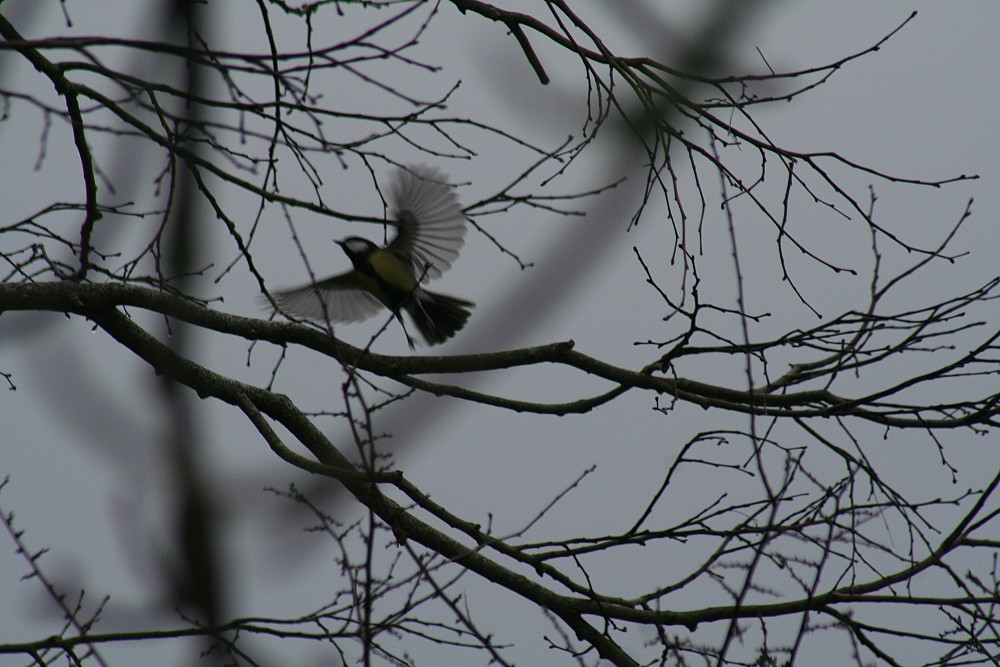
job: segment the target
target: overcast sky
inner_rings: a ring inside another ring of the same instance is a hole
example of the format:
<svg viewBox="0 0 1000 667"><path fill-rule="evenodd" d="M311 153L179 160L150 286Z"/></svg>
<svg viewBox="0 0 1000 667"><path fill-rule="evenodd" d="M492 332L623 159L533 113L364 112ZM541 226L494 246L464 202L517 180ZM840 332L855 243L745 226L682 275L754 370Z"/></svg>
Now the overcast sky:
<svg viewBox="0 0 1000 667"><path fill-rule="evenodd" d="M899 301L973 288L997 273L1000 199L1000 89L994 80L1000 57L1000 2L816 2L772 3L727 50L734 73L766 71L760 53L776 71L818 66L869 47L919 9L919 16L877 53L854 62L806 98L758 112L758 118L779 143L803 150L834 150L853 160L908 177L933 179L975 173L981 178L940 190L905 189L878 181L879 207L893 228L931 245L959 218L967 198L975 197L974 216L954 247L972 253L957 269L941 266ZM60 580L85 583L89 600L109 593L108 629L143 617L164 534L156 509L159 496L157 396L149 370L79 318L4 314L0 319L0 371L12 373L18 391L0 393L0 477L10 475L0 506L14 512L31 548L49 548L44 564ZM593 414L570 418L521 416L419 396L385 413L379 427L392 434L398 465L439 502L485 523L490 512L499 535L519 529L591 464L597 466L574 503L560 506L546 519L545 530L568 535L585 520L592 535L601 532L601 504L624 489L654 487L669 456L663 416L652 410L652 396L635 394ZM567 235L567 220L539 210L489 224L489 231L535 268L524 271L473 230L455 267L433 287L478 303L468 329L435 353L475 352L573 339L581 351L637 368L655 354L628 341L648 336L662 316L654 290L642 291L643 275L631 248L669 248L664 231L647 222L626 234L637 184L634 179L610 196L592 203L585 218ZM229 553L238 565L240 614L299 614L322 604L329 591L315 586L329 555L322 541L301 536L304 521L287 522L289 505L262 490L304 479L275 458L240 416L210 401L199 404L221 501L230 504ZM483 117L551 146L557 137L580 132L587 110L580 106L581 72L575 60L538 45L553 82L541 87L507 31L444 4L421 53L425 60L444 66L443 81L463 80L449 107L457 115ZM62 154L62 128L54 127L42 171L33 171L43 125L32 108L16 103L0 129L0 201L24 214L44 201L77 197L75 164ZM0 541L0 643L41 638L58 626L35 583L18 581L26 566L8 539ZM671 23L622 25L600 2L574 2L624 55L671 56L697 24L697 2L671 4ZM144 32L143 3L67 3L75 27L67 30L58 2L48 1L48 10L20 28L29 37L74 34L132 35ZM752 256L756 238L764 247L774 236L747 220L748 311L776 313L776 330L817 321L792 295L766 255ZM531 637L508 654L524 665L548 655L527 604L469 582L474 606L495 618L500 640ZM566 400L594 393L605 385L543 368L468 381L478 389L516 397ZM490 158L440 164L459 183L462 201L473 201L519 173L525 156L486 151ZM826 317L860 305L868 285L803 267L800 283ZM283 369L278 388L310 402L337 388L341 379L312 356L294 355ZM254 349L249 370L247 348L209 339L206 358L244 379L265 384L278 350ZM303 281L307 275L275 210L273 227L263 238L277 249L263 269L276 288ZM1000 465L1000 448L957 437L954 460L969 463L958 486L976 487ZM611 148L588 155L554 191L590 188L622 175ZM321 275L346 268L333 243L348 227L301 223L312 248L330 248L310 258ZM903 485L939 484L948 489L930 444L922 442L906 453ZM801 222L833 258L855 261L857 230ZM359 177L347 187L330 186L330 200L354 212L381 216L377 198ZM258 314L256 284L230 279L220 309L244 315ZM727 424L729 418L682 407L669 424L677 436ZM0 50L0 72L11 89L35 73ZM263 52L234 21L218 31L223 43ZM607 233L607 249L577 256L575 234ZM382 320L337 332L348 342L363 344ZM700 479L678 481L678 497L700 507ZM407 353L402 333L392 328L379 342L382 352ZM0 8L15 23L30 0L6 0ZM162 664L183 659L185 648L164 641ZM149 649L123 646L108 653L127 661ZM312 646L287 664L305 665L324 653ZM844 173L845 180L863 189L870 180ZM220 265L233 259L232 248L222 247ZM52 194L61 183L74 184L63 197ZM899 452L872 452L890 464ZM801 216L823 215L802 206ZM23 663L0 656L0 665Z"/></svg>

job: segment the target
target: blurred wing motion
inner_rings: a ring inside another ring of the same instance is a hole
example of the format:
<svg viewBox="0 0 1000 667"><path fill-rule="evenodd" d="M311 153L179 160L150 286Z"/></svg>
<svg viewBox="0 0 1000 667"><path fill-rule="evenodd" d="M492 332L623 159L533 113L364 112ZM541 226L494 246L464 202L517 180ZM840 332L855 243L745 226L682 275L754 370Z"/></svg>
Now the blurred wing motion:
<svg viewBox="0 0 1000 667"><path fill-rule="evenodd" d="M420 282L438 277L452 265L464 243L466 218L453 187L446 182L447 177L435 168L425 165L413 165L393 172L388 195L393 225L397 228L397 234L385 248L381 249L356 236L341 244L356 266L352 271L299 287L272 292L273 297L280 310L293 315L321 322L357 322L376 315L384 306L398 314L400 309L408 312L425 339L433 345L450 337L466 323L472 302L428 292L419 287Z"/></svg>
<svg viewBox="0 0 1000 667"><path fill-rule="evenodd" d="M385 307L375 296L362 287L357 273L353 271L348 273L328 278L315 284L308 284L301 287L271 292L275 301L282 311L304 318L322 322L348 323L362 321L373 316Z"/></svg>
<svg viewBox="0 0 1000 667"><path fill-rule="evenodd" d="M389 201L397 235L386 248L407 263L416 278L421 281L437 278L452 265L464 243L466 218L453 187L447 184L445 175L435 168L427 165L416 165L394 172L389 193Z"/></svg>

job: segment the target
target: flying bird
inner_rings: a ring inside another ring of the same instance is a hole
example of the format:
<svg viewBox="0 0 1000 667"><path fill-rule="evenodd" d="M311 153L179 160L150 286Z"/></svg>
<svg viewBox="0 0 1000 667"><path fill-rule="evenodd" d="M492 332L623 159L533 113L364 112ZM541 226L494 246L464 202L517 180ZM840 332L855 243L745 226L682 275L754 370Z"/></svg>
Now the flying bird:
<svg viewBox="0 0 1000 667"><path fill-rule="evenodd" d="M302 286L273 292L274 301L284 313L324 323L330 322L345 323L366 320L387 307L402 324L412 350L414 345L400 314L406 312L427 344L432 345L444 342L465 326L474 302L426 290L420 284L438 277L451 266L464 242L466 219L453 187L447 183L447 177L435 168L425 165L414 165L393 171L388 197L392 218L389 222L397 229L395 237L383 248L364 238L352 236L337 242L353 263L353 270Z"/></svg>

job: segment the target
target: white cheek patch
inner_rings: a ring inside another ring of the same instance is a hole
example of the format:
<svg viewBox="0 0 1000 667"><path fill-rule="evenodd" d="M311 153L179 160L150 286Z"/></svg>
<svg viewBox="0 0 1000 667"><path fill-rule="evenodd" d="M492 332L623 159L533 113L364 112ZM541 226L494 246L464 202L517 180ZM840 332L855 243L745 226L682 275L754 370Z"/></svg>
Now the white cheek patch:
<svg viewBox="0 0 1000 667"><path fill-rule="evenodd" d="M365 254L368 250L370 246L366 241L359 239L351 239L345 242L345 246L352 252L356 254Z"/></svg>

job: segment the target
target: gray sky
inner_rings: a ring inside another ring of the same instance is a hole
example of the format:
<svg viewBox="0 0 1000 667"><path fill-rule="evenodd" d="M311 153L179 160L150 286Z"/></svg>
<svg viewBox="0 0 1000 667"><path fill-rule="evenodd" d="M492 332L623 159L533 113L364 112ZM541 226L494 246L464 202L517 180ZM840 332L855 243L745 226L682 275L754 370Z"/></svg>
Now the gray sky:
<svg viewBox="0 0 1000 667"><path fill-rule="evenodd" d="M868 47L918 9L920 15L878 52L844 67L828 84L795 102L758 111L757 118L778 143L803 150L835 150L853 160L903 176L933 179L977 172L982 178L940 190L906 188L875 180L885 224L919 243L935 244L974 196L974 216L953 247L972 253L956 267L940 265L897 299L900 305L975 287L997 273L1000 142L996 129L1000 92L993 79L1000 56L1000 3L934 3L802 2L773 4L728 51L735 72L765 72L757 48L776 71L817 66ZM156 390L149 370L79 318L5 314L0 320L0 370L12 373L18 390L1 395L0 475L13 478L0 497L33 549L49 548L43 564L57 580L85 583L89 601L111 594L106 627L149 627L153 620L144 616L159 549L169 549L157 507L163 494ZM569 418L514 415L478 406L418 396L381 417L400 468L439 502L475 521L492 521L498 535L519 530L590 465L598 466L568 503L557 506L536 528L535 537L601 533L619 525L619 515L602 511L610 499L638 507L658 483L679 441L700 430L744 425L746 421L683 406L666 418L652 410L653 397L635 392L592 414ZM574 221L539 211L483 221L510 250L538 267L524 272L473 230L460 259L432 288L472 299L479 304L467 329L436 353L474 352L574 339L578 350L636 368L655 354L630 342L653 337L664 309L631 251L637 244L647 257L670 244L650 213L636 231L625 232L638 183L634 180L591 205L586 219ZM330 555L321 539L302 537L303 519L288 520L288 504L261 490L304 479L273 456L243 419L228 408L204 401L199 407L220 499L233 519L227 532L238 614L301 614L324 603L331 590L320 585ZM542 88L505 30L443 6L421 56L446 68L435 86L463 80L449 107L457 115L482 116L543 143L581 130L586 110L579 105L579 64L534 40L554 82ZM33 171L41 125L34 111L19 104L0 131L0 197L23 214L52 199L54 183L73 183L64 198L78 196L74 168L57 152L63 129L54 126L42 171ZM814 325L817 319L787 290L768 250L774 232L748 212L738 233L745 246L748 310L775 313L755 334ZM59 621L43 611L38 586L17 580L26 569L9 540L0 542L0 642L25 641L50 634ZM491 620L500 640L519 643L506 654L521 665L550 658L530 606L469 578L470 605ZM466 380L474 388L503 395L557 401L596 393L605 385L569 372L531 369ZM902 488L954 490L929 440L872 447L872 459L895 473ZM141 34L140 2L108 11L85 11L68 2L75 28L67 32L56 1L24 34ZM489 145L479 160L443 163L468 203L519 173L526 157ZM835 261L870 266L855 250L866 236L859 223L839 223L804 202L797 202L795 224ZM864 304L868 283L793 260L802 289L825 317ZM277 388L319 408L342 380L334 366L307 354L294 354L282 369ZM276 208L256 252L273 247L264 271L275 287L301 282L306 275ZM978 487L1000 464L995 442L950 434L952 463L963 469L957 487ZM276 350L257 348L247 369L247 348L209 338L203 359L244 379L266 384ZM629 55L646 54L661 34L648 26L622 26L593 2L573 3ZM622 174L609 138L552 189L555 193L593 187ZM341 270L345 262L332 242L349 228L303 218L295 228L308 236L312 263L321 276ZM378 200L357 172L329 180L324 196L347 210L379 216ZM255 283L239 270L224 285L223 311L257 314ZM694 475L674 485L668 510L680 515L705 503L705 479ZM565 252L581 234L606 234L608 248L585 257ZM683 42L693 3L681 3L663 48ZM593 573L609 575L649 564L650 554L636 555L634 562L594 562ZM730 266L723 248L712 245L701 266L724 274ZM383 320L337 331L348 342L362 344ZM405 353L405 340L396 327L376 344L382 352ZM0 74L23 77L32 73L0 51ZM692 368L699 380L727 382L728 368ZM721 302L732 298L733 280L705 280ZM161 665L184 659L185 647L164 641ZM126 664L149 649L123 646L107 652ZM287 664L314 664L324 652L313 646ZM843 171L839 176L860 193L872 179ZM15 18L24 2L6 0L3 13ZM214 247L224 265L234 254L222 242ZM666 284L678 273L666 264L656 267ZM712 229L724 222L714 205L709 212ZM900 268L908 259L896 252L887 261ZM233 37L243 50L264 51ZM681 563L695 555L668 554ZM557 99L559 114L546 114Z"/></svg>

